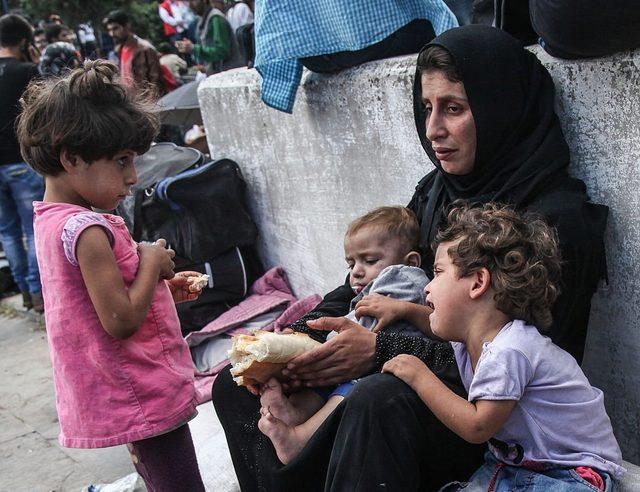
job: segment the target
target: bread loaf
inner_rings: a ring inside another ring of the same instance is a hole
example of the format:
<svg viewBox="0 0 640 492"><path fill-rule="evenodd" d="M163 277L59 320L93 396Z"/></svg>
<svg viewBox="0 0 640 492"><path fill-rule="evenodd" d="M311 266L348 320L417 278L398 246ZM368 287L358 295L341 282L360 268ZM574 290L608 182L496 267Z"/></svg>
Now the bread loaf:
<svg viewBox="0 0 640 492"><path fill-rule="evenodd" d="M249 384L261 384L265 382L271 377L278 374L290 360L299 355L322 344L302 333L280 334L258 330L252 335L238 335L233 337L232 346L228 353L232 366L231 373L236 383L241 386L245 386Z"/></svg>

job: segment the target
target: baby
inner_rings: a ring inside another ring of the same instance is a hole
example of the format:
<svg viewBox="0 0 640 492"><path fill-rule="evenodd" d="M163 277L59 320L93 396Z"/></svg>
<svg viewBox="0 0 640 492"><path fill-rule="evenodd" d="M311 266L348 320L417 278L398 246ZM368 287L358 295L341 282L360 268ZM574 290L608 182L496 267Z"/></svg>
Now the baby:
<svg viewBox="0 0 640 492"><path fill-rule="evenodd" d="M451 484L442 490L572 490L611 490L611 477L619 478L623 473L621 454L604 407L603 393L590 385L575 359L538 331L551 325L551 308L559 292L561 263L556 233L541 220L521 216L509 208L490 204L475 208L460 205L448 214L448 226L437 234L433 281L425 289L427 303L433 310L429 317L432 334L452 343L461 378L468 392L468 399L461 398L444 385L417 357L401 354L383 365L383 372L394 374L412 387L437 418L462 438L473 443L490 442L485 464L472 476L468 485Z"/></svg>
<svg viewBox="0 0 640 492"><path fill-rule="evenodd" d="M351 312L346 316L371 330L375 330L376 319L364 316L358 320L355 316L355 306L364 296L375 293L414 303L424 304L423 290L428 281L426 274L419 268L421 260L418 252L419 226L414 213L403 207L380 207L357 219L349 225L344 242L345 258L350 272L349 282L356 295L351 304ZM327 417L345 397L356 382L352 381L324 392L320 390L297 393L288 398L283 393L280 383L272 378L263 386L261 394L261 418L258 424L261 431L270 438L281 462L286 464L296 456ZM425 336L417 328L401 320L386 327L385 331L400 333L415 336ZM328 338L336 335L331 331Z"/></svg>

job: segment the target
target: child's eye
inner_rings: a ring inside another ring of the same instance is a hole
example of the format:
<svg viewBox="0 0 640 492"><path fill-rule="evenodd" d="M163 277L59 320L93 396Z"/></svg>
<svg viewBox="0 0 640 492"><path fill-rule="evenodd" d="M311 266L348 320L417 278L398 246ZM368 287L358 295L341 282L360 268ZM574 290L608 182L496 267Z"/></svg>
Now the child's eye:
<svg viewBox="0 0 640 492"><path fill-rule="evenodd" d="M365 262L369 265L373 265L379 261L377 258L370 258L365 260Z"/></svg>

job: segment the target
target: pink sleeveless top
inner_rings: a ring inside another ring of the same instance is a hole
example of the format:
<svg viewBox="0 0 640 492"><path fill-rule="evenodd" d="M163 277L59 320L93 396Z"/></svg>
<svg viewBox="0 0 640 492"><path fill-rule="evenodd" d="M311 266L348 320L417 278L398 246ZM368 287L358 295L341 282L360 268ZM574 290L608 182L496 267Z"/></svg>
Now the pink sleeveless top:
<svg viewBox="0 0 640 492"><path fill-rule="evenodd" d="M185 423L196 413L193 381L194 369L188 348L182 336L173 298L165 282L159 282L145 320L137 332L125 340L115 339L103 329L85 286L75 255L76 242L83 231L92 226L101 226L109 238L126 287L130 286L135 278L139 261L136 246L121 217L96 213L79 206L57 203L34 202L34 233L45 308L45 318L53 369L57 410L61 428L59 443L67 447L92 448L112 446L139 440L167 432Z"/></svg>

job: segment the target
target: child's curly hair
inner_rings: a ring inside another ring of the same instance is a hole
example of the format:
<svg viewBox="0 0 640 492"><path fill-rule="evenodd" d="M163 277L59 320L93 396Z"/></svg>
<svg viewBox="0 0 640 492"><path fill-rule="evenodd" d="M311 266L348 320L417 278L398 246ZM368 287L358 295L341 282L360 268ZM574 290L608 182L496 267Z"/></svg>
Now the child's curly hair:
<svg viewBox="0 0 640 492"><path fill-rule="evenodd" d="M473 206L457 200L448 213L446 227L438 232L433 245L434 252L440 243L455 242L447 251L453 263L457 268L459 277L464 277L484 267L490 272L496 308L514 319L520 319L541 329L548 328L552 323L551 309L560 292L561 259L556 231L539 217L532 215L521 215L508 206L492 203L479 206Z"/></svg>
<svg viewBox="0 0 640 492"><path fill-rule="evenodd" d="M133 98L117 80L117 66L104 60L86 61L83 66L70 72L65 77L39 80L30 83L22 98L22 111L17 121L16 130L24 159L34 170L43 175L56 176L64 170L60 162L60 154L63 149L81 156L88 164L105 157L110 158L122 150L129 149L141 154L147 151L159 130L158 118L151 112L150 99L146 96Z"/></svg>

